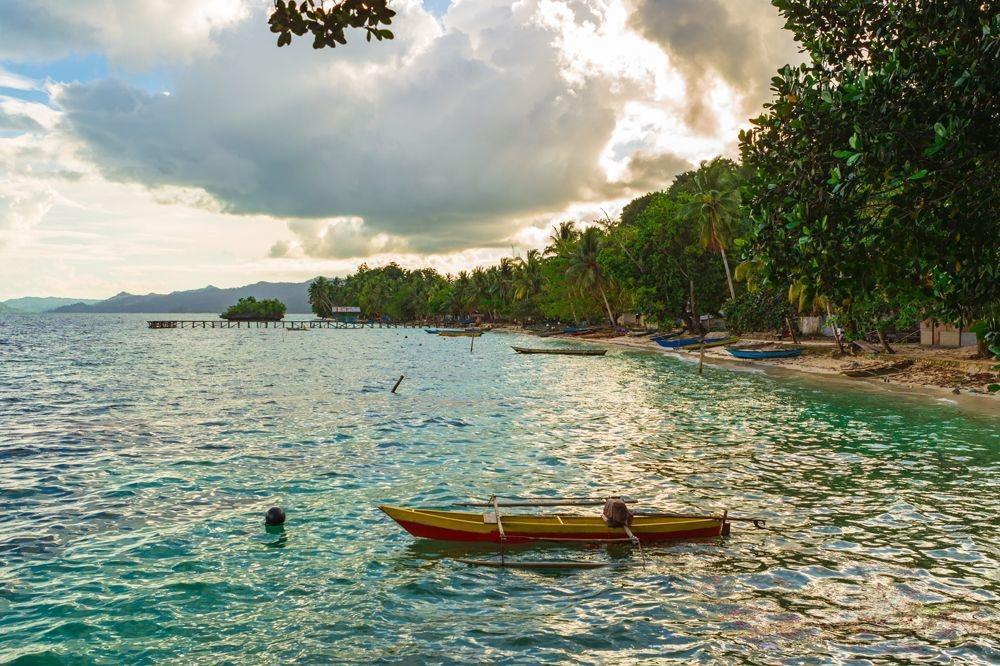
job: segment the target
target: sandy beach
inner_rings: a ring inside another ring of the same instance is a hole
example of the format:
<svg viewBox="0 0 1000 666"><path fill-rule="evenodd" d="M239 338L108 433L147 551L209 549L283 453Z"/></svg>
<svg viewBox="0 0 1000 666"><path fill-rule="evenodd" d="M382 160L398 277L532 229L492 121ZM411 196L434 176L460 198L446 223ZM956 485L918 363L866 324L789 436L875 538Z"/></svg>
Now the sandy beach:
<svg viewBox="0 0 1000 666"><path fill-rule="evenodd" d="M930 348L911 343L892 345L896 353L875 355L864 353L840 355L834 340L808 339L800 341L806 352L795 358L759 360L736 359L726 352L724 346L704 350L705 363L717 367L741 368L754 367L776 376L788 373L799 373L822 376L835 381L842 387L873 388L886 388L911 395L920 394L936 399L945 399L977 411L995 412L1000 409L1000 393L988 393L988 384L1000 381L1000 373L992 369L995 361L975 358L975 347L953 348ZM669 355L687 360L698 360L699 350L672 350L661 347L647 337L624 336L589 338L575 336L556 336L547 339L565 339ZM849 377L842 372L899 360L913 360L913 365L886 376L876 377ZM792 345L790 341L780 341L762 336L749 336L741 339L740 344L767 343ZM709 338L724 337L724 333L712 333ZM526 332L521 329L509 328L511 332Z"/></svg>

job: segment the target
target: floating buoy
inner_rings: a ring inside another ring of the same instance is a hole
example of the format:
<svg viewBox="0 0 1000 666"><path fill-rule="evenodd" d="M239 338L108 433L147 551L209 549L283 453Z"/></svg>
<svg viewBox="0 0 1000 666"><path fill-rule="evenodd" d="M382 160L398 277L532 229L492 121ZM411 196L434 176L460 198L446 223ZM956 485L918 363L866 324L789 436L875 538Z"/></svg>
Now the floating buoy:
<svg viewBox="0 0 1000 666"><path fill-rule="evenodd" d="M286 519L285 511L279 507L272 507L267 512L265 516L265 525L272 526L282 525Z"/></svg>

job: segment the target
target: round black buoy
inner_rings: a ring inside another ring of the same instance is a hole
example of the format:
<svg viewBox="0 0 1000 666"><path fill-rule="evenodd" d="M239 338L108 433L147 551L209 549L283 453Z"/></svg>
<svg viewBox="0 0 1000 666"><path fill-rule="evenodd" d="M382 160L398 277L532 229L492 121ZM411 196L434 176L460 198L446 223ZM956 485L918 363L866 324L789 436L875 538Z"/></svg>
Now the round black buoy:
<svg viewBox="0 0 1000 666"><path fill-rule="evenodd" d="M265 525L272 526L282 525L286 519L285 513L283 509L279 507L272 507L267 512L265 516Z"/></svg>

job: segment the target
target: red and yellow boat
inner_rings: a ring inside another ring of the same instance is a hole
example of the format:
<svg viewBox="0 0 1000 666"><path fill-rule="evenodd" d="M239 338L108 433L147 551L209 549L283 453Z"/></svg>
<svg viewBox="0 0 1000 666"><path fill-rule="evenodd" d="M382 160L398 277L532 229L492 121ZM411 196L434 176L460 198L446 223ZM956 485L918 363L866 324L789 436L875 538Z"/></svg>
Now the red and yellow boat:
<svg viewBox="0 0 1000 666"><path fill-rule="evenodd" d="M629 531L642 543L715 537L728 534L727 512L719 515L689 516L673 514L650 514L636 515L628 528L607 526L600 515L590 516L557 514L539 515L503 514L500 526L495 513L489 511L477 513L400 507L383 505L378 507L414 537L451 541L520 544L538 541L573 542L601 542L632 541Z"/></svg>

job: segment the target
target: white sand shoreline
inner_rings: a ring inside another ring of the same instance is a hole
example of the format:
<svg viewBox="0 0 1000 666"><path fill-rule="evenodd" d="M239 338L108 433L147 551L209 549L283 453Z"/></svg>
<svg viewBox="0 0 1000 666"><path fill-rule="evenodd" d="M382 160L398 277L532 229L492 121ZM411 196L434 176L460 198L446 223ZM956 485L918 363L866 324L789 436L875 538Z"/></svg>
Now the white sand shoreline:
<svg viewBox="0 0 1000 666"><path fill-rule="evenodd" d="M921 382L921 378L942 372L938 367L922 367L919 359L914 365L915 371L905 371L884 377L866 378L851 378L840 373L859 359L854 357L834 358L822 353L831 348L830 344L805 342L807 348L822 348L818 353L809 353L793 359L753 360L735 359L720 347L705 350L705 362L712 367L737 371L755 370L776 378L800 376L822 377L828 381L833 381L839 389L885 392L912 397L922 397L939 404L950 404L972 412L992 416L1000 416L1000 394L987 394L984 386L980 388L964 386L960 378L964 373L960 370L950 370L958 379L953 386ZM699 353L665 349L649 339L623 336L598 339L589 339L567 336L554 336L546 340L556 339L672 356L682 360L697 363ZM502 328L496 330L530 335L530 332L512 328ZM987 370L990 363L974 363ZM896 358L911 358L910 354L899 354ZM939 364L925 359L922 365Z"/></svg>

